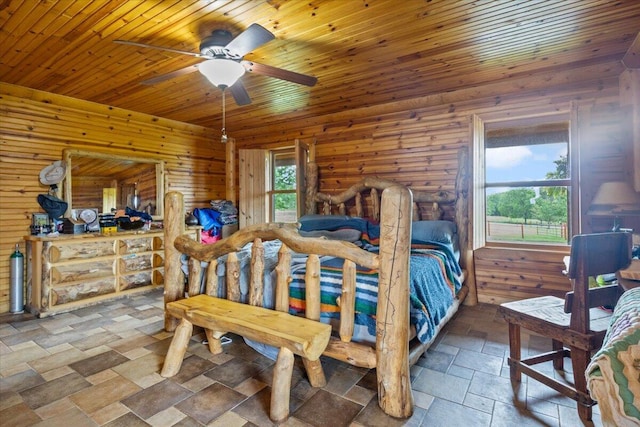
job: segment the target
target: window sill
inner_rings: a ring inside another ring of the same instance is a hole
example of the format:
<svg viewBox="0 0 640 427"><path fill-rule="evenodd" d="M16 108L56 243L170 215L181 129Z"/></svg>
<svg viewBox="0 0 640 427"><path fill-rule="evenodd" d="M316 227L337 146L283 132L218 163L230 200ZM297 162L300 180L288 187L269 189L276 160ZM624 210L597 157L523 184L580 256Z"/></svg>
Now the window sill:
<svg viewBox="0 0 640 427"><path fill-rule="evenodd" d="M477 249L490 249L494 248L499 249L520 250L529 251L543 251L562 254L570 254L570 245L566 244L535 244L527 243L505 242L487 242L485 245Z"/></svg>

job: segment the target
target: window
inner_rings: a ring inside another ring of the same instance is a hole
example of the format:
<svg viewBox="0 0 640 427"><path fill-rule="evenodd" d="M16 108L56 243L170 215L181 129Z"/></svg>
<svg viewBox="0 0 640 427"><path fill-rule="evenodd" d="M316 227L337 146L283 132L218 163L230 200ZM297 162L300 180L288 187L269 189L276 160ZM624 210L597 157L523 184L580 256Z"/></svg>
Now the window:
<svg viewBox="0 0 640 427"><path fill-rule="evenodd" d="M531 119L508 122L495 122L482 124L483 133L477 148L481 153L476 160L476 189L479 194L475 194L476 212L480 213L474 221L483 234L474 236L484 243L551 244L567 245L570 237L571 197L571 175L569 129L569 121L540 121Z"/></svg>
<svg viewBox="0 0 640 427"><path fill-rule="evenodd" d="M239 150L239 225L241 229L249 225L269 222L295 222L304 211L305 191L305 173L307 161L310 157L309 150L309 145L297 139L294 146L284 148L268 150L258 149L243 149Z"/></svg>
<svg viewBox="0 0 640 427"><path fill-rule="evenodd" d="M268 191L269 199L269 222L297 222L297 176L295 150L292 148L275 151L271 151L270 162L270 190Z"/></svg>

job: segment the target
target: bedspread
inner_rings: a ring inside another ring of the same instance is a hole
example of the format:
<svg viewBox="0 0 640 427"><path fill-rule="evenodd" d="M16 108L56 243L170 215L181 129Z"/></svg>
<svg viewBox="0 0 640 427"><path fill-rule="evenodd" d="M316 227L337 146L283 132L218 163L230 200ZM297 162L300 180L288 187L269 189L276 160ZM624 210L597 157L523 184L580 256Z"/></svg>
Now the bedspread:
<svg viewBox="0 0 640 427"><path fill-rule="evenodd" d="M436 243L413 245L410 260L410 321L415 326L418 339L424 343L432 339L436 331L436 327L445 316L461 286L461 270L452 253L445 247ZM376 325L375 318L377 301L378 273L358 266L356 277L356 293L354 331L353 341L375 343ZM321 320L331 324L340 317L339 299L341 292L343 259L324 256L321 260ZM305 308L305 264L292 267L292 281L290 285L290 313L295 314L302 314ZM377 252L377 247L371 245L368 250Z"/></svg>
<svg viewBox="0 0 640 427"><path fill-rule="evenodd" d="M635 288L625 292L616 305L602 348L594 355L586 373L588 386L592 398L598 402L604 426L640 426L640 288Z"/></svg>

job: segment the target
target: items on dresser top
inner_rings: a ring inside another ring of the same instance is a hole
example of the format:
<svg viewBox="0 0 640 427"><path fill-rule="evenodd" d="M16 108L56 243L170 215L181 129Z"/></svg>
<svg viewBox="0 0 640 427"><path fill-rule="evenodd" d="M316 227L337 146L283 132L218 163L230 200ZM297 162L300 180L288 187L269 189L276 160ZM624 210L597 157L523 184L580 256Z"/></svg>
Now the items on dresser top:
<svg viewBox="0 0 640 427"><path fill-rule="evenodd" d="M65 234L80 234L86 232L86 222L77 220L70 218L66 218L63 220L62 233Z"/></svg>

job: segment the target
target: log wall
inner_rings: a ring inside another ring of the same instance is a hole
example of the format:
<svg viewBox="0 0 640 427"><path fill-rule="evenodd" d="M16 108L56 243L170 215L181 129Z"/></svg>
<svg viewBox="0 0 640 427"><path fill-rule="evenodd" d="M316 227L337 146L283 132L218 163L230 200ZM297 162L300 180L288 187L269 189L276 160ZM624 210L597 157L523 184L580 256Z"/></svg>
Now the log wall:
<svg viewBox="0 0 640 427"><path fill-rule="evenodd" d="M60 96L2 83L0 87L0 205L0 259L5 261L0 262L0 313L9 312L10 276L10 256L18 242L21 246L21 252L25 252L23 236L30 234L31 212L44 212L37 202L37 195L47 192L49 188L39 183L39 172L54 161L63 159L63 149L78 149L125 156L154 158L165 162L165 189L183 192L187 209L207 206L210 200L225 198L225 146L212 140L210 129Z"/></svg>
<svg viewBox="0 0 640 427"><path fill-rule="evenodd" d="M626 177L633 173L633 132L629 132L626 109L620 107L620 77L625 69L618 61L559 73L544 74L402 101L300 120L283 125L279 123L244 131L233 131L233 124L228 124L239 149L261 148L267 149L294 145L295 140L316 141L315 154L319 169L320 192L342 191L366 175L395 180L420 189L454 191L458 148L472 146L471 117L477 115L484 120L568 111L577 104L577 116L581 167L585 174L580 189L584 204L588 204L598 185L614 176ZM31 212L42 212L36 200L37 194L47 191L38 181L38 173L43 167L60 158L63 148L93 149L106 152L152 156L166 161L166 188L183 192L188 210L213 198L232 198L225 191L224 146L211 140L207 129L3 84L0 89L2 153L0 157L1 199L0 257L8 262L0 264L0 313L8 310L9 257L14 247L29 230ZM480 248L475 251L475 273L481 302L493 302L547 294L562 294L570 287L562 274L562 257L568 253L568 248L552 251L520 250L505 248ZM583 206L581 220L584 232L606 227L586 217ZM452 218L452 207L445 207L445 217ZM640 229L626 217L624 225Z"/></svg>
<svg viewBox="0 0 640 427"><path fill-rule="evenodd" d="M284 128L280 125L254 129L251 133L233 132L239 148L273 148L292 145L295 139L316 140L315 157L318 165L320 192L342 191L365 175L392 179L419 189L453 191L458 167L456 153L462 147L472 148L471 116L476 115L485 120L549 114L560 111L568 112L575 106L580 137L574 143L583 145L580 152L581 167L588 175L580 189L584 204L588 205L599 184L613 177L628 177L633 171L633 139L629 137L627 116L619 105L619 77L624 69L619 63L501 82L467 90L456 91L331 115L294 123ZM480 248L475 251L475 270L479 301L493 303L547 294L562 295L569 289L570 283L563 275L563 257L568 254L568 246L557 250L521 250L510 248ZM581 219L584 233L597 228L585 214L583 207ZM452 206L445 207L445 218L452 218Z"/></svg>

